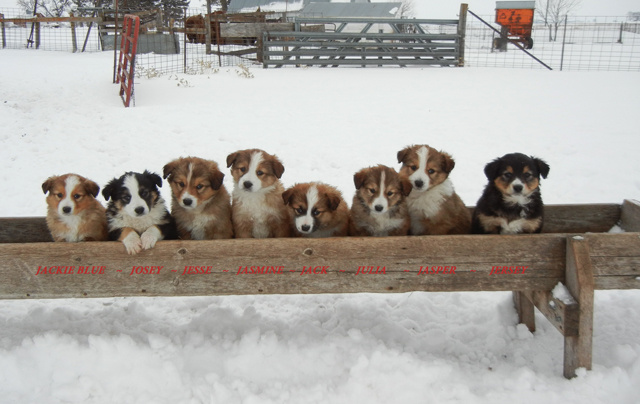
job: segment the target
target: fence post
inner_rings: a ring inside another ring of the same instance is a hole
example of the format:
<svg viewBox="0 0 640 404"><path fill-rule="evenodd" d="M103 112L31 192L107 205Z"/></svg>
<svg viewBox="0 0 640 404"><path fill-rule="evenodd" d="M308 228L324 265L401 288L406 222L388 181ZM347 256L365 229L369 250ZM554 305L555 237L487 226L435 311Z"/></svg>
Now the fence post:
<svg viewBox="0 0 640 404"><path fill-rule="evenodd" d="M211 6L211 0L207 0L207 13L204 18L205 28L204 26L205 32L205 53L209 56L211 53L211 39L212 35L211 28L211 15L212 11Z"/></svg>
<svg viewBox="0 0 640 404"><path fill-rule="evenodd" d="M69 13L71 19L70 22L71 31L72 49L72 53L76 53L78 49L77 46L76 29L76 25L74 19L73 21L74 15L75 14L71 13Z"/></svg>
<svg viewBox="0 0 640 404"><path fill-rule="evenodd" d="M39 49L40 43L40 23L41 22L37 21L35 27L35 31L36 40L35 38L36 45L36 49Z"/></svg>
<svg viewBox="0 0 640 404"><path fill-rule="evenodd" d="M464 67L465 61L465 45L466 27L468 4L462 3L460 7L460 12L459 16L458 29L457 29L459 37L459 46L458 67Z"/></svg>
<svg viewBox="0 0 640 404"><path fill-rule="evenodd" d="M565 18L563 34L563 39L562 43L561 54L560 71L564 70L563 69L564 54L566 39L567 18L567 15L566 14Z"/></svg>
<svg viewBox="0 0 640 404"><path fill-rule="evenodd" d="M2 48L6 48L6 38L5 25L4 20L0 25L0 26L2 33ZM4 19L4 14L1 14L0 12L0 19Z"/></svg>

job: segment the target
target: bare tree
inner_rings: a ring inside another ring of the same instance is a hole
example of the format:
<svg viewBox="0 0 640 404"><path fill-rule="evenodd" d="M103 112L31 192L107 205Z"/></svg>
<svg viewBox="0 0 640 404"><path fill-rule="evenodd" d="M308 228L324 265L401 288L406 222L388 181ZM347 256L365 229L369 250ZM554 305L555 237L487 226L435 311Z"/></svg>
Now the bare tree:
<svg viewBox="0 0 640 404"><path fill-rule="evenodd" d="M403 18L414 18L415 16L415 11L414 0L402 0L401 2L402 4L400 10L400 17Z"/></svg>
<svg viewBox="0 0 640 404"><path fill-rule="evenodd" d="M549 27L549 41L555 41L557 38L557 33L561 23L563 22L567 15L579 7L581 0L538 0L537 14L544 20L545 25Z"/></svg>
<svg viewBox="0 0 640 404"><path fill-rule="evenodd" d="M73 3L69 0L38 0L36 12L40 13L46 17L61 17L64 13L69 11ZM33 13L35 4L35 0L18 0L17 3L20 7L30 13Z"/></svg>

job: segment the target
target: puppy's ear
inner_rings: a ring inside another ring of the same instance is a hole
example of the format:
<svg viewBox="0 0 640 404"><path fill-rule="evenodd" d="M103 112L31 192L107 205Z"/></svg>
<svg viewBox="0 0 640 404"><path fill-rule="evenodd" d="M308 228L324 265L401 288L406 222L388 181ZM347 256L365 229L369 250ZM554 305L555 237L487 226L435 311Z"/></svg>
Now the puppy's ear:
<svg viewBox="0 0 640 404"><path fill-rule="evenodd" d="M163 168L163 177L161 178L166 179L169 175L173 174L172 173L176 168L178 162L177 159L166 164Z"/></svg>
<svg viewBox="0 0 640 404"><path fill-rule="evenodd" d="M498 176L498 171L500 167L502 161L498 158L487 164L484 169L485 176L490 180L492 180Z"/></svg>
<svg viewBox="0 0 640 404"><path fill-rule="evenodd" d="M217 168L213 168L210 172L210 180L211 186L213 190L219 190L223 184L223 182L225 174L224 174L219 170Z"/></svg>
<svg viewBox="0 0 640 404"><path fill-rule="evenodd" d="M364 169L354 174L354 181L355 187L356 189L360 189L364 184L365 183L366 175L365 169Z"/></svg>
<svg viewBox="0 0 640 404"><path fill-rule="evenodd" d="M410 181L405 177L400 177L400 186L402 194L406 197L407 196L411 193L413 187Z"/></svg>
<svg viewBox="0 0 640 404"><path fill-rule="evenodd" d="M532 157L532 158L536 164L541 176L546 179L550 170L550 166L543 160L538 158Z"/></svg>
<svg viewBox="0 0 640 404"><path fill-rule="evenodd" d="M443 158L442 167L441 167L444 172L448 174L454 169L455 165L455 160L447 153L441 151L440 153L442 154Z"/></svg>
<svg viewBox="0 0 640 404"><path fill-rule="evenodd" d="M411 149L411 147L409 146L397 152L397 157L398 163L404 163L404 161Z"/></svg>
<svg viewBox="0 0 640 404"><path fill-rule="evenodd" d="M239 153L237 152L236 152L229 154L226 159L227 167L227 168L231 167L234 163Z"/></svg>
<svg viewBox="0 0 640 404"><path fill-rule="evenodd" d="M112 196L112 195L115 190L117 179L113 178L103 189L102 194L105 200L108 201Z"/></svg>
<svg viewBox="0 0 640 404"><path fill-rule="evenodd" d="M283 201L285 205L289 205L293 196L294 191L293 188L288 188L290 189L285 190L282 195Z"/></svg>
<svg viewBox="0 0 640 404"><path fill-rule="evenodd" d="M326 194L326 196L328 203L329 208L333 211L337 209L341 202L341 198L337 195L333 194Z"/></svg>
<svg viewBox="0 0 640 404"><path fill-rule="evenodd" d="M83 185L86 191L92 195L95 199L99 193L100 188L98 184L88 179L83 179Z"/></svg>
<svg viewBox="0 0 640 404"><path fill-rule="evenodd" d="M283 174L285 170L284 166L276 156L273 156L273 160L271 164L273 169L274 173L279 180Z"/></svg>
<svg viewBox="0 0 640 404"><path fill-rule="evenodd" d="M145 170L143 174L144 175L148 177L158 188L162 187L162 179L158 174L150 172L151 171Z"/></svg>
<svg viewBox="0 0 640 404"><path fill-rule="evenodd" d="M42 189L44 193L45 194L46 194L50 191L52 186L53 186L53 182L55 178L56 177L49 177L42 185Z"/></svg>

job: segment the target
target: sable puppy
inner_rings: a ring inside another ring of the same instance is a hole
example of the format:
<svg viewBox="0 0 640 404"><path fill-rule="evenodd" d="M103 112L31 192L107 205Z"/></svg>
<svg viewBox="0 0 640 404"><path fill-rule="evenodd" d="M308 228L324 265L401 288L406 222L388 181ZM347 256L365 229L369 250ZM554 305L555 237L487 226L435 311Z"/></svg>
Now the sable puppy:
<svg viewBox="0 0 640 404"><path fill-rule="evenodd" d="M175 223L165 206L165 200L161 197L158 187L162 187L162 178L157 174L146 171L142 173L129 172L109 182L104 188L102 192L104 199L109 201L106 212L110 240L117 240L122 242L129 254L135 254L145 249L153 248L157 241L164 239L173 239L177 238Z"/></svg>
<svg viewBox="0 0 640 404"><path fill-rule="evenodd" d="M280 179L284 171L284 166L277 157L259 149L249 149L231 153L227 158L227 167L230 167L234 182L234 188L232 192L232 221L236 238L255 238L286 237L290 236L290 215L289 210L284 204L282 197L284 189Z"/></svg>
<svg viewBox="0 0 640 404"><path fill-rule="evenodd" d="M524 155L520 153L512 153L496 159L486 165L484 171L489 181L474 210L472 222L472 232L478 234L498 234L537 233L541 231L543 223L543 204L540 191L540 177L546 178L550 169L549 165L541 159Z"/></svg>
<svg viewBox="0 0 640 404"><path fill-rule="evenodd" d="M412 188L411 184L406 178L402 177L393 169L382 165L362 169L353 176L356 189L350 213L351 217L349 234L353 236L390 236L407 235L410 227L410 219L406 203L406 198L410 193Z"/></svg>
<svg viewBox="0 0 640 404"><path fill-rule="evenodd" d="M223 183L224 175L219 169L216 162L195 157L178 158L165 165L163 169L163 178L168 179L172 192L171 214L175 220L179 238L200 240L211 239L228 239L233 237L233 227L231 221L231 212L230 197Z"/></svg>
<svg viewBox="0 0 640 404"><path fill-rule="evenodd" d="M426 145L416 145L405 148L397 153L398 162L402 164L399 174L408 179L413 187L411 194L406 198L411 221L411 234L416 235L463 234L470 233L471 223L471 214L455 191L449 175L455 166L455 162L449 154L439 151Z"/></svg>
<svg viewBox="0 0 640 404"><path fill-rule="evenodd" d="M107 240L107 224L104 207L94 198L99 194L100 187L94 182L79 175L70 173L60 176L53 176L47 179L42 185L42 191L47 195L46 200L48 207L46 222L53 239L58 242L65 241L69 242L88 241L102 241Z"/></svg>
<svg viewBox="0 0 640 404"><path fill-rule="evenodd" d="M292 226L294 235L304 237L318 238L327 237L338 237L348 235L349 217L349 209L340 192L334 187L323 183L313 182L309 183L298 184L286 190L282 195L285 205L289 206L293 214Z"/></svg>

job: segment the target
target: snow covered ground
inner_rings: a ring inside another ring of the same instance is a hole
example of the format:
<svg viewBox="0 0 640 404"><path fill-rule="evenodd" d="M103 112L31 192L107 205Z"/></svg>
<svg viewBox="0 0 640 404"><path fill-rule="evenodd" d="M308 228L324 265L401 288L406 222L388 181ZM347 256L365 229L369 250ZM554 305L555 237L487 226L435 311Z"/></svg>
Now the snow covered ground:
<svg viewBox="0 0 640 404"><path fill-rule="evenodd" d="M284 184L320 180L336 185L350 202L353 192L352 176L359 168L380 163L397 168L396 152L408 144L426 143L451 153L457 161L451 179L467 205L474 205L485 183L483 167L491 159L517 150L543 158L552 166L549 177L541 183L546 204L620 202L625 198L640 199L640 139L636 117L640 106L639 73L573 72L465 68L455 69L424 68L254 69L225 68L202 75L170 75L136 80L136 107L124 109L112 79L113 53L76 54L23 50L0 51L0 143L1 179L5 187L0 196L0 216L44 216L46 208L40 184L51 175L75 171L102 184L128 170L161 170L163 165L178 156L195 155L223 162L231 151L257 146L278 155L285 164ZM538 330L533 334L517 323L509 293L417 293L386 295L260 296L180 298L125 298L88 300L0 301L0 403L398 403L540 403L638 403L640 376L640 292L636 291L596 292L593 369L570 381L562 377L562 337L538 314Z"/></svg>

